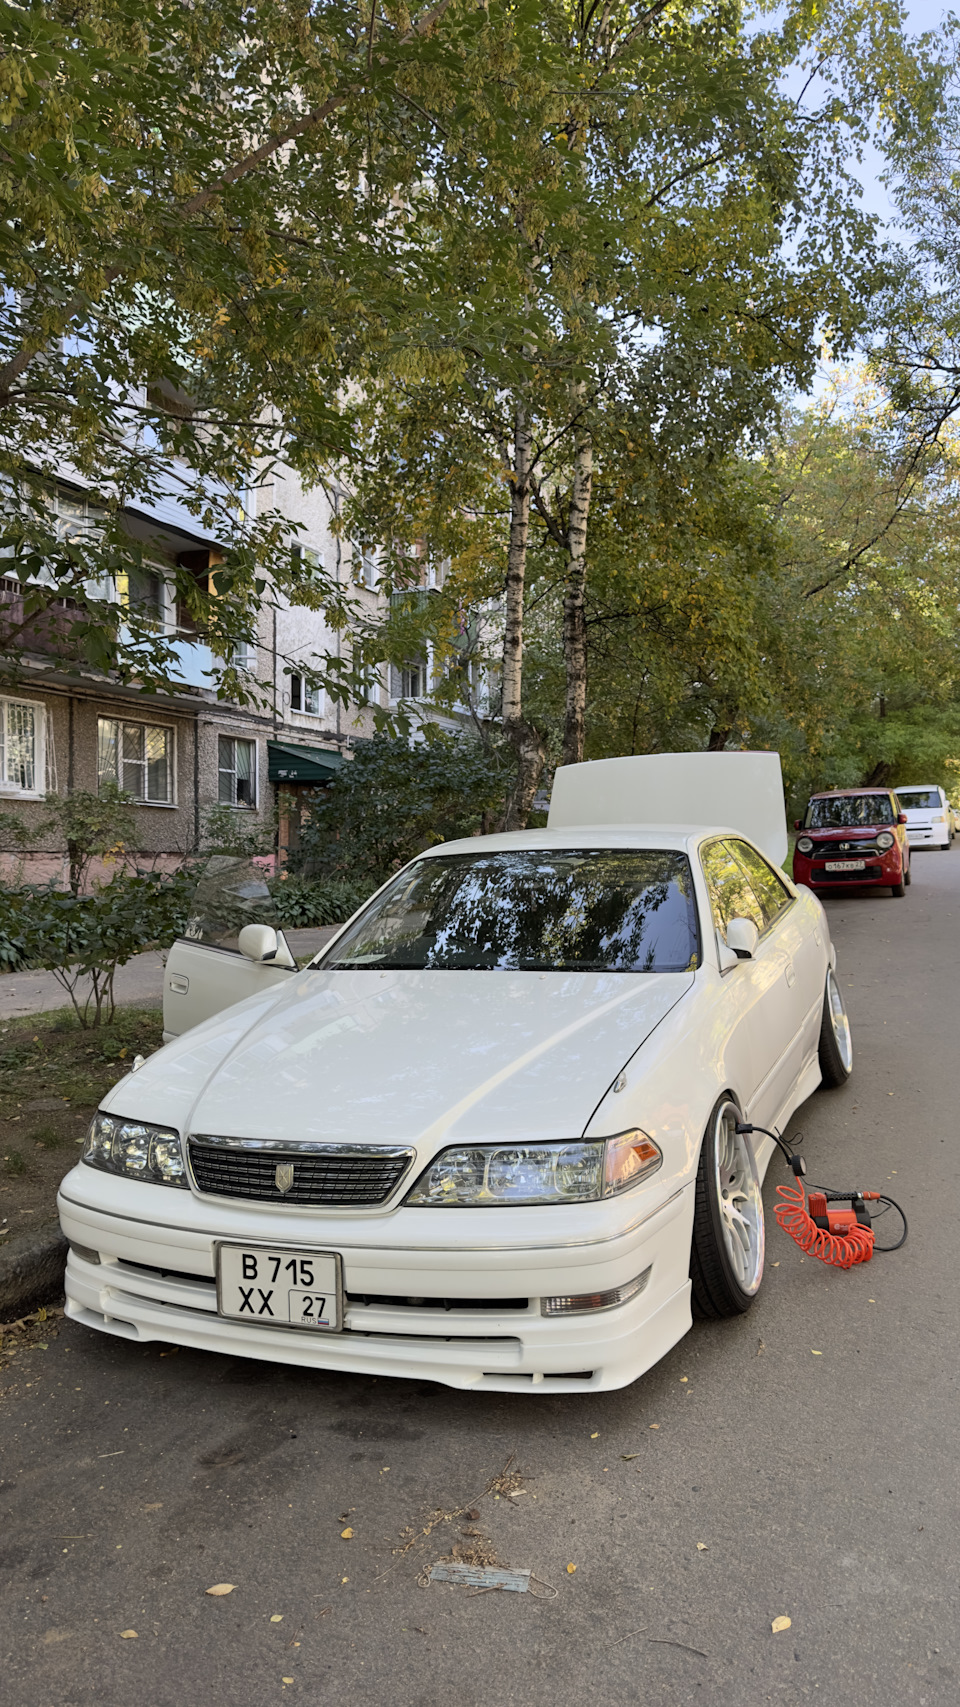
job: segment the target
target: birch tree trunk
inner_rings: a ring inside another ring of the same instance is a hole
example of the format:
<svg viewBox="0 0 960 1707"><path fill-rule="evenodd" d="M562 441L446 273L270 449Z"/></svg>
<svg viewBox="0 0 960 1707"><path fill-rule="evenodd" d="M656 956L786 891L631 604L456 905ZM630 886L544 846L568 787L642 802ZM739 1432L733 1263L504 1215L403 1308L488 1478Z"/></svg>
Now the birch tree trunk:
<svg viewBox="0 0 960 1707"><path fill-rule="evenodd" d="M505 810L503 828L510 830L526 826L546 756L545 744L539 733L523 717L522 693L523 635L526 556L529 527L531 434L524 405L518 402L515 413L510 525L506 586L506 603L502 674L502 716L504 733L513 748L517 764L517 778Z"/></svg>
<svg viewBox="0 0 960 1707"><path fill-rule="evenodd" d="M587 674L585 608L586 556L587 531L592 489L593 465L593 438L587 433L579 438L576 450L566 536L567 564L563 613L563 640L566 680L565 712L562 763L568 765L583 762L584 751Z"/></svg>

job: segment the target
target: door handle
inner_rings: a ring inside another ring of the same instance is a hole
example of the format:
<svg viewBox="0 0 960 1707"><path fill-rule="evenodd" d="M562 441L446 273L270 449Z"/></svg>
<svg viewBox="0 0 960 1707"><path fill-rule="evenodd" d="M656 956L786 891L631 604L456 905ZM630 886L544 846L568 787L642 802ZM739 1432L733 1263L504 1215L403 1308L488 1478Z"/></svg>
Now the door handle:
<svg viewBox="0 0 960 1707"><path fill-rule="evenodd" d="M189 977L180 974L172 973L169 979L169 987L172 992L177 993L188 993L189 987Z"/></svg>
<svg viewBox="0 0 960 1707"><path fill-rule="evenodd" d="M785 974L788 987L792 988L796 981L796 974L792 965L788 965Z"/></svg>

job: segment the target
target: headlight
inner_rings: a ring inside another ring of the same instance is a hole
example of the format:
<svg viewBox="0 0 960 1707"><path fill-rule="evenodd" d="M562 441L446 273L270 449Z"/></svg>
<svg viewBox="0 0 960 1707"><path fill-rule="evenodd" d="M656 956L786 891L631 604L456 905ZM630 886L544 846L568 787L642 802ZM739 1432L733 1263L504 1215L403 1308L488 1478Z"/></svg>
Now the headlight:
<svg viewBox="0 0 960 1707"><path fill-rule="evenodd" d="M534 1144L465 1146L446 1149L428 1166L404 1201L417 1206L492 1206L582 1202L613 1196L639 1183L662 1164L661 1150L644 1132L635 1129L606 1140Z"/></svg>
<svg viewBox="0 0 960 1707"><path fill-rule="evenodd" d="M86 1138L82 1158L87 1164L109 1172L161 1184L186 1188L188 1184L180 1138L176 1130L117 1118L98 1113L93 1119Z"/></svg>
<svg viewBox="0 0 960 1707"><path fill-rule="evenodd" d="M876 839L876 845L879 850L886 851L894 845L895 837L889 832L881 832Z"/></svg>
<svg viewBox="0 0 960 1707"><path fill-rule="evenodd" d="M807 836L802 836L797 839L796 847L797 851L807 854L813 851L813 842L811 838Z"/></svg>

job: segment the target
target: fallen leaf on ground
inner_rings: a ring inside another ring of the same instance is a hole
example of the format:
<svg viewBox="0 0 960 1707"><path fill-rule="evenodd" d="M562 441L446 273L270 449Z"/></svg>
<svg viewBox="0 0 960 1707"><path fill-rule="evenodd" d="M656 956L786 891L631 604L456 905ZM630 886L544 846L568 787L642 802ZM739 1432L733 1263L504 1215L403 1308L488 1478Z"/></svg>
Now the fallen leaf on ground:
<svg viewBox="0 0 960 1707"><path fill-rule="evenodd" d="M144 1505L144 1511L153 1511L161 1509L163 1501Z"/></svg>
<svg viewBox="0 0 960 1707"><path fill-rule="evenodd" d="M696 1543L697 1550L702 1552L708 1550L708 1545L701 1542Z"/></svg>
<svg viewBox="0 0 960 1707"><path fill-rule="evenodd" d="M293 1677L284 1676L281 1680L283 1684L291 1684L295 1681Z"/></svg>
<svg viewBox="0 0 960 1707"><path fill-rule="evenodd" d="M656 1423L649 1425L649 1429L658 1430L662 1426Z"/></svg>
<svg viewBox="0 0 960 1707"><path fill-rule="evenodd" d="M817 1356L823 1356L822 1352L818 1350L813 1350L811 1347L811 1354Z"/></svg>
<svg viewBox="0 0 960 1707"><path fill-rule="evenodd" d="M566 1569L567 1574L574 1574L577 1568L575 1564L571 1562L567 1564Z"/></svg>
<svg viewBox="0 0 960 1707"><path fill-rule="evenodd" d="M354 1532L352 1527L348 1527L341 1531L341 1539L352 1539Z"/></svg>
<svg viewBox="0 0 960 1707"><path fill-rule="evenodd" d="M688 1383L689 1378L685 1376L679 1378L681 1383L681 1384Z"/></svg>
<svg viewBox="0 0 960 1707"><path fill-rule="evenodd" d="M277 1623L281 1622L283 1618L283 1615L273 1614L270 1618L270 1622Z"/></svg>
<svg viewBox="0 0 960 1707"><path fill-rule="evenodd" d="M637 1453L631 1453L629 1454L624 1454L620 1455L623 1461L630 1461L640 1455Z"/></svg>
<svg viewBox="0 0 960 1707"><path fill-rule="evenodd" d="M598 1438L599 1431L598 1431L591 1434L590 1439L594 1439Z"/></svg>
<svg viewBox="0 0 960 1707"><path fill-rule="evenodd" d="M783 1632L791 1628L792 1620L787 1615L780 1615L772 1621L771 1629L774 1634Z"/></svg>
<svg viewBox="0 0 960 1707"><path fill-rule="evenodd" d="M224 1582L213 1585L204 1592L208 1595L217 1597L227 1595L233 1591L236 1585Z"/></svg>
<svg viewBox="0 0 960 1707"><path fill-rule="evenodd" d="M133 1639L138 1637L138 1633L131 1628L120 1633L121 1635L121 1639Z"/></svg>

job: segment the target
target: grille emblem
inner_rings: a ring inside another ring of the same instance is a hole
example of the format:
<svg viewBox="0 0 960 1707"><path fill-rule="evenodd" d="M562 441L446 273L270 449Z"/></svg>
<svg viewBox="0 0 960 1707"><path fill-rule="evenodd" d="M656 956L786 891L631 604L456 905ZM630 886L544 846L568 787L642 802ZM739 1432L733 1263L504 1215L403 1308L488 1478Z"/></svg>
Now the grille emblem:
<svg viewBox="0 0 960 1707"><path fill-rule="evenodd" d="M275 1172L275 1183L278 1191L282 1194L288 1193L294 1182L294 1166L291 1162L277 1165Z"/></svg>

